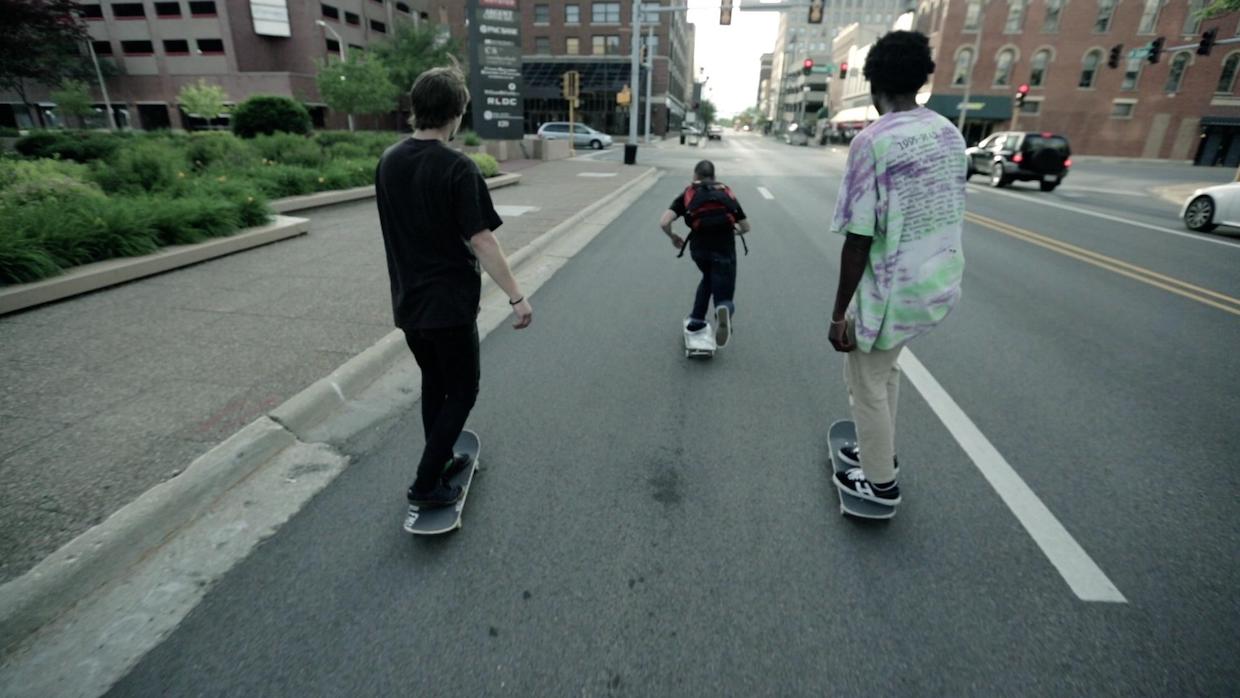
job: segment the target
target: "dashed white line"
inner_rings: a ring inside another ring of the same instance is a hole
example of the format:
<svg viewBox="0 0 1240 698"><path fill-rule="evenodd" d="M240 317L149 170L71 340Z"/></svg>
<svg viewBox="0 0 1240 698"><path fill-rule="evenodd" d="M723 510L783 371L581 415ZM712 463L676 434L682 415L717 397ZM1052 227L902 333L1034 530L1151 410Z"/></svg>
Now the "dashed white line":
<svg viewBox="0 0 1240 698"><path fill-rule="evenodd" d="M771 192L767 188L762 186L758 186L757 188L759 192L764 198L768 200L772 200L775 198Z"/></svg>
<svg viewBox="0 0 1240 698"><path fill-rule="evenodd" d="M1127 603L1126 599L1058 520L911 351L905 349L898 360L902 370L992 487L1026 530L1077 596L1084 601Z"/></svg>

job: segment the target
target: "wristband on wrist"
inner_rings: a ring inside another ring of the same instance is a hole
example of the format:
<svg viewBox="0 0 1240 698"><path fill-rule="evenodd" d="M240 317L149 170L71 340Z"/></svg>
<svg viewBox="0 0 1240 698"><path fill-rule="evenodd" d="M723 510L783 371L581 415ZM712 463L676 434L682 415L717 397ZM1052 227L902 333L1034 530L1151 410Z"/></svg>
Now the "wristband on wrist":
<svg viewBox="0 0 1240 698"><path fill-rule="evenodd" d="M526 297L522 296L515 300L510 300L509 303L510 306L514 306L524 301Z"/></svg>
<svg viewBox="0 0 1240 698"><path fill-rule="evenodd" d="M847 320L848 319L835 320L833 317L831 320L831 324L836 325L841 325L846 324Z"/></svg>

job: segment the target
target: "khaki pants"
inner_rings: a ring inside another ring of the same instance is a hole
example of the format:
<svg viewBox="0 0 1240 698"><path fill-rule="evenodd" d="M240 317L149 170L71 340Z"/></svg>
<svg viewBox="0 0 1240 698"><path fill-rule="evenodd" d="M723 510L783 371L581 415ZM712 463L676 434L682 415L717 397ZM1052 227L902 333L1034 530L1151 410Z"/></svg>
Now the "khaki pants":
<svg viewBox="0 0 1240 698"><path fill-rule="evenodd" d="M863 470L868 480L877 483L887 483L894 479L895 427L900 378L897 360L903 347L890 350L863 352L858 349L846 354L845 378L857 432Z"/></svg>

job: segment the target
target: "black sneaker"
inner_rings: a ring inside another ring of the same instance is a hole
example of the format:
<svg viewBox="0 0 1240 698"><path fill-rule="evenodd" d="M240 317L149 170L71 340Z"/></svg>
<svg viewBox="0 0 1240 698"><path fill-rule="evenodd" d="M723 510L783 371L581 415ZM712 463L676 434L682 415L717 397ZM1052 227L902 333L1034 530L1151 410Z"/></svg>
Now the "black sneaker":
<svg viewBox="0 0 1240 698"><path fill-rule="evenodd" d="M455 454L451 460L447 462L442 473L441 478L444 482L449 482L466 469L472 464L472 460L468 454Z"/></svg>
<svg viewBox="0 0 1240 698"><path fill-rule="evenodd" d="M839 449L838 454L842 462L853 467L860 467L860 452L858 443L849 443ZM894 469L898 475L899 467L898 455L892 458Z"/></svg>
<svg viewBox="0 0 1240 698"><path fill-rule="evenodd" d="M409 503L420 508L437 508L449 506L459 501L463 494L463 487L454 486L441 481L436 483L434 487L428 490L421 490L411 486L407 492L407 498Z"/></svg>
<svg viewBox="0 0 1240 698"><path fill-rule="evenodd" d="M897 481L893 480L892 482L881 485L869 482L860 468L853 468L841 473L836 473L833 479L833 484L840 490L865 500L889 506L895 506L902 502Z"/></svg>

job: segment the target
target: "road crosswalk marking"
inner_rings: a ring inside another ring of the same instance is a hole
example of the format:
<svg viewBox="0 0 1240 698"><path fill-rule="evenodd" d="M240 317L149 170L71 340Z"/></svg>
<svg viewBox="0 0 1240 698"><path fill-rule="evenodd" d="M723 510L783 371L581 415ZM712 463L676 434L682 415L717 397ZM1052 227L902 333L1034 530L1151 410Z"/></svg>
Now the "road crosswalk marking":
<svg viewBox="0 0 1240 698"><path fill-rule="evenodd" d="M772 200L775 198L771 192L767 188L763 186L758 186L757 188L759 192L764 198L768 200Z"/></svg>

